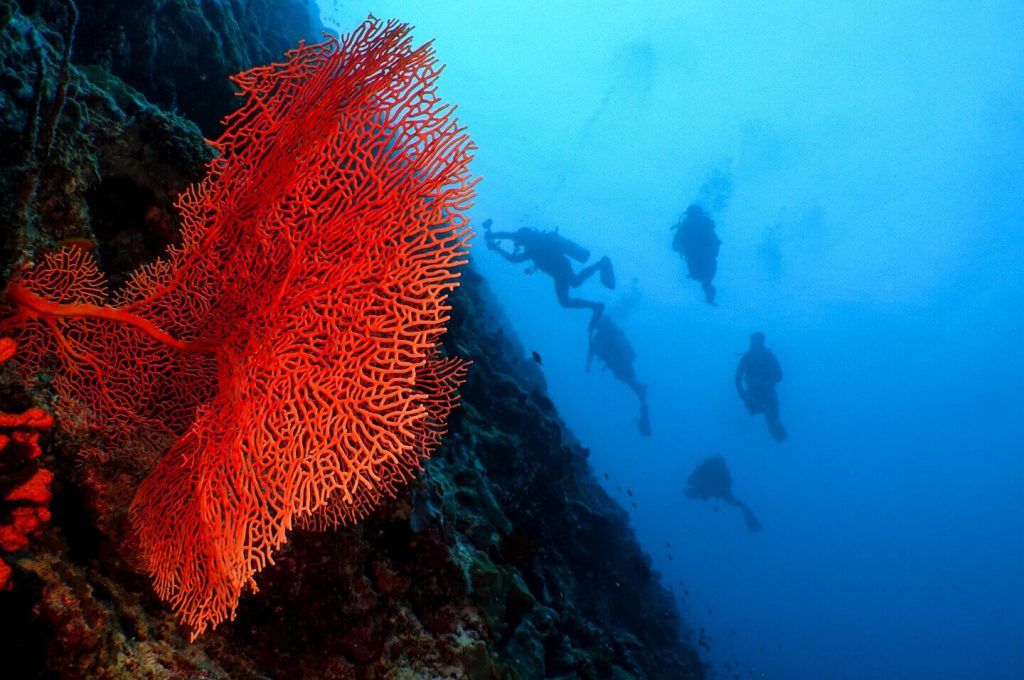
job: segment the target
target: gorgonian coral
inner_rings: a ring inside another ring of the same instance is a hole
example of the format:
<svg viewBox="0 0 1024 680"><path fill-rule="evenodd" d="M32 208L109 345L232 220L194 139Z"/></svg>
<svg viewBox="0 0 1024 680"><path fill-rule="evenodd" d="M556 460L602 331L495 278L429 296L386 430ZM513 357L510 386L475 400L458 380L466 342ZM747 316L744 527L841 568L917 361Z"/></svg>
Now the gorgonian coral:
<svg viewBox="0 0 1024 680"><path fill-rule="evenodd" d="M234 77L245 102L229 119L206 179L180 196L181 242L163 259L136 270L122 290L112 294L91 255L77 249L53 253L7 286L11 315L4 325L18 333L35 364L53 367L63 424L98 435L105 455L157 460L132 502L131 515L154 586L196 634L232 615L242 590L267 563L295 523L350 522L360 518L405 482L439 441L466 365L439 355L439 341L448 318L447 294L457 285L457 267L464 264L470 232L465 214L474 193L467 167L473 145L434 90L439 69L428 45L412 49L408 26L371 19L349 36L292 50L284 63L258 67Z"/></svg>

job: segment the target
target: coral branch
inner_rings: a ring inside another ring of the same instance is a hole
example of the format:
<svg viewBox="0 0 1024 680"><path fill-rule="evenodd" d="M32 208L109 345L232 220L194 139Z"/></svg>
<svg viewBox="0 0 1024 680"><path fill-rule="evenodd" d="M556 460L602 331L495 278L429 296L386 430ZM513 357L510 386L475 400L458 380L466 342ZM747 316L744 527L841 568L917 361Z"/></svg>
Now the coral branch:
<svg viewBox="0 0 1024 680"><path fill-rule="evenodd" d="M214 353L218 347L215 343L204 341L183 342L175 338L158 327L153 322L124 310L111 307L84 303L74 303L64 304L52 302L34 293L18 282L12 282L8 285L6 293L8 302L17 310L15 317L20 323L29 318L78 318L101 319L117 322L137 329L156 341L180 352L189 353Z"/></svg>

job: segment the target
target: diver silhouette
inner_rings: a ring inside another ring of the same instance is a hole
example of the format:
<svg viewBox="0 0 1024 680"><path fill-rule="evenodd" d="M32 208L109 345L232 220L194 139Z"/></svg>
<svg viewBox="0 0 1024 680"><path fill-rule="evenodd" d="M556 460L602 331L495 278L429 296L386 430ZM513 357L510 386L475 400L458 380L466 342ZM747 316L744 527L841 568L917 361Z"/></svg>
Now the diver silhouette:
<svg viewBox="0 0 1024 680"><path fill-rule="evenodd" d="M780 443L787 438L787 433L779 419L779 404L775 386L783 377L781 367L773 352L765 346L765 334L760 332L755 332L750 337L750 349L743 354L738 364L734 378L737 392L751 415L763 412L769 430L773 438Z"/></svg>
<svg viewBox="0 0 1024 680"><path fill-rule="evenodd" d="M750 534L762 531L762 525L746 504L735 497L731 489L732 480L724 458L720 455L716 455L703 461L693 470L688 479L688 485L683 494L692 499L706 500L710 498L716 498L726 503L740 508L743 514L745 523Z"/></svg>
<svg viewBox="0 0 1024 680"><path fill-rule="evenodd" d="M607 256L575 273L569 257L583 264L591 255L587 249L555 232L546 232L524 227L514 232L491 232L491 220L487 219L483 224L487 246L513 264L532 260L533 265L526 273L540 270L553 278L557 298L561 306L568 308L590 308L596 316L604 311L604 303L569 297L569 290L580 286L595 273L599 272L602 284L609 289L615 289L615 280L611 262ZM501 240L511 240L515 249L511 252L504 251L497 242Z"/></svg>
<svg viewBox="0 0 1024 680"><path fill-rule="evenodd" d="M700 282L708 304L715 305L716 287L712 284L717 268L717 259L721 242L715 233L715 223L704 209L696 204L691 204L687 209L685 215L675 226L672 248L683 256L686 262L689 278Z"/></svg>
<svg viewBox="0 0 1024 680"><path fill-rule="evenodd" d="M637 379L633 364L636 354L623 332L612 320L608 314L604 314L592 320L589 333L589 343L586 370L589 371L593 357L597 356L612 373L615 378L624 383L633 390L640 402L640 414L637 425L641 436L651 436L648 406L646 398L648 388Z"/></svg>

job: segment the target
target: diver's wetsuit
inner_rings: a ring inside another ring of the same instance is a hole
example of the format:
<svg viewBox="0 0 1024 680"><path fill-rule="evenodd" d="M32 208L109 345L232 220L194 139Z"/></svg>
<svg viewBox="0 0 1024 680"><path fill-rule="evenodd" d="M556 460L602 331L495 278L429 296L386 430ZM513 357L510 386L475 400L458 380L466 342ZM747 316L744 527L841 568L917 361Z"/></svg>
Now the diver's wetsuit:
<svg viewBox="0 0 1024 680"><path fill-rule="evenodd" d="M736 369L735 382L738 393L751 414L763 413L773 438L780 442L787 438L787 434L779 419L779 406L775 385L782 380L783 376L780 364L771 350L762 346L753 346L742 356Z"/></svg>
<svg viewBox="0 0 1024 680"><path fill-rule="evenodd" d="M638 422L638 429L643 436L650 436L651 431L649 419L649 413L646 400L647 386L641 383L636 376L633 363L636 357L635 352L622 330L607 315L603 315L594 322L591 329L587 363L588 371L593 357L597 356L612 373L615 378L630 387L640 400L641 412Z"/></svg>
<svg viewBox="0 0 1024 680"><path fill-rule="evenodd" d="M673 241L673 249L682 254L686 261L689 277L701 283L707 304L714 304L716 290L712 283L717 271L717 259L721 242L715 233L715 223L699 206L691 205L682 221L676 225L676 231Z"/></svg>
<svg viewBox="0 0 1024 680"><path fill-rule="evenodd" d="M643 397L646 392L646 387L640 383L635 374L633 362L637 356L622 331L605 316L599 321L596 329L592 334L591 339L590 354L595 355L603 361L616 379L628 385L638 396ZM588 355L588 366L590 357Z"/></svg>
<svg viewBox="0 0 1024 680"><path fill-rule="evenodd" d="M606 287L614 288L614 277L609 259L604 258L576 273L566 253L567 247L579 253L586 253L582 260L589 258L589 254L586 250L556 234L527 229L521 229L516 232L496 232L488 234L488 245L510 262L516 263L528 261L532 261L535 268L549 275L553 280L557 299L562 306L568 308L588 308L599 314L604 308L603 303L569 297L569 289L578 287L596 272L601 272L602 281ZM516 250L512 253L508 253L496 245L492 245L496 240L511 239L516 245Z"/></svg>
<svg viewBox="0 0 1024 680"><path fill-rule="evenodd" d="M732 479L725 462L721 455L717 455L700 463L693 471L688 479L688 487L684 489L684 494L689 498L704 500L715 498L741 509L748 530L753 534L762 531L762 525L747 505L735 497L731 489Z"/></svg>

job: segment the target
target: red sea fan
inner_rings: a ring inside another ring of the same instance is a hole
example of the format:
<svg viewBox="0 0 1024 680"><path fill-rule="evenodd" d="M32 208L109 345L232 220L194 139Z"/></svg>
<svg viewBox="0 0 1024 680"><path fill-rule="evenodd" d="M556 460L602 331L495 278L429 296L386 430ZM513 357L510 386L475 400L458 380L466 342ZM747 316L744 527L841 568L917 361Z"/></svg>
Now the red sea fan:
<svg viewBox="0 0 1024 680"><path fill-rule="evenodd" d="M457 267L464 264L470 231L464 214L474 194L467 167L473 145L434 91L438 70L429 45L412 50L407 26L370 20L348 37L293 49L285 63L256 68L234 78L247 102L229 118L206 180L181 195L182 241L166 258L137 271L108 307L106 283L87 254L74 250L54 254L7 288L16 312L6 326L17 326L37 362L54 361L63 416L106 439L112 456L163 454L136 493L130 513L156 588L196 635L233 614L240 595L296 523L355 522L408 480L440 438L466 366L437 354L448 316L447 295L457 285Z"/></svg>

